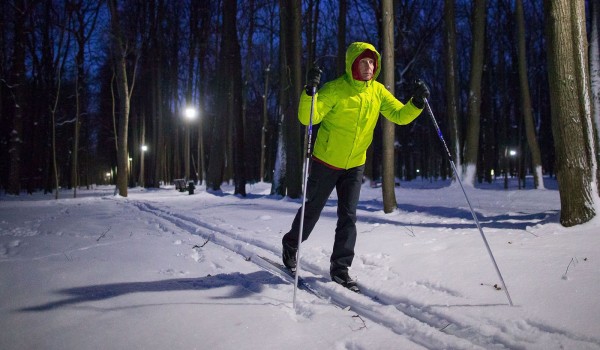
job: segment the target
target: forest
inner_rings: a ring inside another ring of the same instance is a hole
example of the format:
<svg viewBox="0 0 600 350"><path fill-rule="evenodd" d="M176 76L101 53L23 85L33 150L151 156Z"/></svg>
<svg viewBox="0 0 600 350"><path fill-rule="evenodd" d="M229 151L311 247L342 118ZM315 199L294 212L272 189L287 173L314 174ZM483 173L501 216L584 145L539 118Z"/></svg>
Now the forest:
<svg viewBox="0 0 600 350"><path fill-rule="evenodd" d="M517 176L519 188L543 189L543 176L557 177L561 199L561 223L567 227L589 221L598 211L600 95L600 63L598 31L600 5L596 1L572 0L243 0L12 0L0 2L0 190L13 195L42 191L59 196L59 189L71 189L74 197L79 189L101 184L114 184L122 197L131 186L158 187L183 178L217 192L224 181L235 184L236 194L245 195L245 185L260 182L272 183L272 193L297 199L301 194L307 130L297 120L298 103L308 69L317 65L323 69L322 83L344 74L345 48L354 41L371 42L385 57L386 85L401 102L409 101L415 79L424 80L432 93L428 102L442 133L436 132L428 109L410 125L398 126L381 119L367 156L366 179L391 195L384 211L388 212L396 205L393 190L398 180L433 181L459 176L466 185L505 180Z"/></svg>

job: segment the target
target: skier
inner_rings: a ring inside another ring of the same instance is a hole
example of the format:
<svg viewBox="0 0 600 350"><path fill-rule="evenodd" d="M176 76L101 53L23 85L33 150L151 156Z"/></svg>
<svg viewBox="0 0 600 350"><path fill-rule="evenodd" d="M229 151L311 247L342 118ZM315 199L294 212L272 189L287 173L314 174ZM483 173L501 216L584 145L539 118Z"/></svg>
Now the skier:
<svg viewBox="0 0 600 350"><path fill-rule="evenodd" d="M332 254L330 260L330 275L332 280L355 292L360 292L357 284L349 275L348 270L352 263L357 233L356 228L356 210L359 198L366 158L366 151L372 141L374 129L380 113L389 120L397 124L405 125L417 118L424 108L424 99L429 96L429 90L422 81L417 82L411 101L405 105L398 100L380 83L375 80L381 71L381 57L372 44L361 42L354 42L347 48L345 74L336 79L325 84L314 97L313 123L320 125L312 156L307 185L302 241L308 238L319 218L321 212L335 187L338 199L337 215L338 217ZM284 265L293 272L297 264L297 252L302 208L300 207L292 223L290 231L285 234L282 240L282 256ZM309 124L312 95L320 83L321 71L318 67L314 67L307 73L307 84L300 98L298 117L303 126Z"/></svg>

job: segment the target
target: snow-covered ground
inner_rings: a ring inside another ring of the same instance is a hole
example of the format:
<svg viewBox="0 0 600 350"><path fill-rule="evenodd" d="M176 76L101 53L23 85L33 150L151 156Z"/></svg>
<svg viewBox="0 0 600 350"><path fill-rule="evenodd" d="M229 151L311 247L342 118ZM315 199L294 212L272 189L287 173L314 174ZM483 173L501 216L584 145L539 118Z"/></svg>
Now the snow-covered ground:
<svg viewBox="0 0 600 350"><path fill-rule="evenodd" d="M501 182L466 189L514 303L511 308L501 283L459 187L445 182L412 181L397 188L398 211L389 215L382 212L381 189L364 186L359 204L357 253L351 272L358 280L365 295L354 294L329 280L328 271L336 218L336 196L332 196L311 238L302 245L302 277L326 299L298 290L295 311L292 305L293 285L262 268L257 254L279 261L281 236L286 232L301 201L269 196L270 184L249 185L247 199L232 195L232 187L225 186L222 193L208 193L200 186L192 196L169 187L153 190L131 189L128 198L116 197L112 186L79 191L75 200L65 190L58 201L51 195L0 196L0 349L465 349L600 349L600 220L568 229L559 225L559 196L554 179L546 179L545 190L502 188Z"/></svg>

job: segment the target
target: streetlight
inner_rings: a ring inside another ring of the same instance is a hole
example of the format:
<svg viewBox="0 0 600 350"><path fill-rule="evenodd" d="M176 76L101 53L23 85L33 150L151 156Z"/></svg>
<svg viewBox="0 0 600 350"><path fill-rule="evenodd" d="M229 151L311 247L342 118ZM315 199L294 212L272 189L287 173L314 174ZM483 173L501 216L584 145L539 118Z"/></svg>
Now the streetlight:
<svg viewBox="0 0 600 350"><path fill-rule="evenodd" d="M145 185L144 178L144 156L146 151L148 151L148 146L146 145L142 145L141 148L141 153L140 172L140 177L139 179L140 185L143 189Z"/></svg>
<svg viewBox="0 0 600 350"><path fill-rule="evenodd" d="M128 158L128 174L130 185L131 186L133 186L133 182L132 165L133 158L130 155Z"/></svg>
<svg viewBox="0 0 600 350"><path fill-rule="evenodd" d="M508 175L510 172L511 178L513 175L512 164L511 159L513 159L517 156L517 152L515 149L511 149L510 150L508 146L505 147L504 158L505 165L504 176L504 188L508 190Z"/></svg>
<svg viewBox="0 0 600 350"><path fill-rule="evenodd" d="M186 128L185 145L185 179L189 181L190 175L190 128L188 124ZM196 108L191 106L187 106L184 111L184 116L186 121L191 122L197 118L198 112Z"/></svg>
<svg viewBox="0 0 600 350"><path fill-rule="evenodd" d="M187 107L184 112L184 117L185 115L186 119L190 121L196 119L198 112L195 107Z"/></svg>

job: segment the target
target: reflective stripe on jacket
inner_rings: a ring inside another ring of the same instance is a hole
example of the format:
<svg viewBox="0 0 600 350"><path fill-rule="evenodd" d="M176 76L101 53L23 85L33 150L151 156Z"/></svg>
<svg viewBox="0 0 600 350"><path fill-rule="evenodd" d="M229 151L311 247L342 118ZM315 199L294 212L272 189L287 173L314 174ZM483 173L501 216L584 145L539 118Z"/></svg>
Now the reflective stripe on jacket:
<svg viewBox="0 0 600 350"><path fill-rule="evenodd" d="M365 164L366 159L366 152L373 139L373 132L380 113L392 122L402 125L412 122L423 111L410 103L405 105L399 101L380 83L375 80L381 71L381 56L371 44L359 42L354 42L348 48L346 54L346 65L345 74L338 78L324 84L315 96L315 107L313 119L313 124L320 124L320 126L314 148L313 155L326 163L339 168L348 169ZM377 54L377 67L372 80L368 81L359 81L352 78L352 63L366 48ZM303 92L300 98L298 117L301 123L305 125L309 125L311 102L312 98Z"/></svg>

